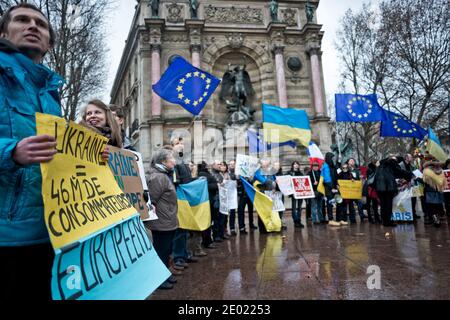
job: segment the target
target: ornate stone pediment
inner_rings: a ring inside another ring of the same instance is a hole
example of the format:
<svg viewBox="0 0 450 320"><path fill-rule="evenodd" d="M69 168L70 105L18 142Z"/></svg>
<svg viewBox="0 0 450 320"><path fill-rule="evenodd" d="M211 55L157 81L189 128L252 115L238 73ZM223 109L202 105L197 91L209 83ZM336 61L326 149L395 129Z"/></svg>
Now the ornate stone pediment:
<svg viewBox="0 0 450 320"><path fill-rule="evenodd" d="M214 7L211 5L207 6L209 7L205 7L205 18L206 22L213 23L231 23L254 24L262 24L264 20L263 19L263 10L258 8L253 8L249 7L245 8L227 7Z"/></svg>
<svg viewBox="0 0 450 320"><path fill-rule="evenodd" d="M234 49L238 49L241 47L242 47L244 40L244 35L241 33L230 33L227 38L230 46Z"/></svg>
<svg viewBox="0 0 450 320"><path fill-rule="evenodd" d="M176 3L172 3L167 6L167 21L173 23L178 23L183 21L184 19L184 6L180 5L179 5Z"/></svg>
<svg viewBox="0 0 450 320"><path fill-rule="evenodd" d="M165 42L172 42L177 43L184 42L188 42L189 40L188 36L185 34L165 34L162 36L162 40Z"/></svg>
<svg viewBox="0 0 450 320"><path fill-rule="evenodd" d="M284 21L289 27L293 27L297 26L297 11L294 9L290 8L288 9L282 10L283 23Z"/></svg>

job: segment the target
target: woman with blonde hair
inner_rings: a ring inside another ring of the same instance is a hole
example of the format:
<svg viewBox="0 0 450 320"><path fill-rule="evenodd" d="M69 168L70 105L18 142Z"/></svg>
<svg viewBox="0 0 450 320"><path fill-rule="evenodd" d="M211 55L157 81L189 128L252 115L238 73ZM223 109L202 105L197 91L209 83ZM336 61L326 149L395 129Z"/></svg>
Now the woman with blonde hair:
<svg viewBox="0 0 450 320"><path fill-rule="evenodd" d="M427 161L423 166L423 180L425 184L425 190L424 188L426 207L426 214L428 215L429 219L436 227L440 227L440 217L444 216L444 206L443 208L444 199L443 192L445 188L447 183L446 178L443 172L442 168L441 163L435 160Z"/></svg>
<svg viewBox="0 0 450 320"><path fill-rule="evenodd" d="M109 107L101 101L97 99L95 99L88 102L86 106L82 109L81 114L81 120L80 124L100 134L109 139L108 144L122 149L122 142L121 131Z"/></svg>

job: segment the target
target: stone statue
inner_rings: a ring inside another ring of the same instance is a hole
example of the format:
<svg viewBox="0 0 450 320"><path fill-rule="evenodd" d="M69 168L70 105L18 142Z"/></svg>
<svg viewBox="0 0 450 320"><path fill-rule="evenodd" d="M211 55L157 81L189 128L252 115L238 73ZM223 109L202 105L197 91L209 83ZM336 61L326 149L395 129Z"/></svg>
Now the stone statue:
<svg viewBox="0 0 450 320"><path fill-rule="evenodd" d="M159 17L159 0L150 0L149 6L151 7L152 17Z"/></svg>
<svg viewBox="0 0 450 320"><path fill-rule="evenodd" d="M270 10L271 18L273 22L278 22L278 4L276 0L271 0L270 5L269 4Z"/></svg>
<svg viewBox="0 0 450 320"><path fill-rule="evenodd" d="M198 19L198 9L199 5L198 0L190 0L190 4L191 16L192 19Z"/></svg>
<svg viewBox="0 0 450 320"><path fill-rule="evenodd" d="M312 23L314 18L314 14L315 6L310 3L310 1L308 1L305 8L306 10L307 21L308 23Z"/></svg>
<svg viewBox="0 0 450 320"><path fill-rule="evenodd" d="M255 93L251 81L250 77L246 69L245 57L243 66L237 66L232 69L230 64L228 64L228 69L223 76L222 81L222 87L219 96L220 100L226 103L226 106L230 115L228 122L229 125L250 123L254 122L253 115L255 111L251 106L247 104L248 99L252 97Z"/></svg>
<svg viewBox="0 0 450 320"><path fill-rule="evenodd" d="M347 137L345 141L345 142L340 144L341 158L339 158L339 149L337 145L333 144L331 147L331 149L335 155L335 159L341 163L345 163L348 159L352 157L354 149L353 148L353 143L351 139L352 138Z"/></svg>

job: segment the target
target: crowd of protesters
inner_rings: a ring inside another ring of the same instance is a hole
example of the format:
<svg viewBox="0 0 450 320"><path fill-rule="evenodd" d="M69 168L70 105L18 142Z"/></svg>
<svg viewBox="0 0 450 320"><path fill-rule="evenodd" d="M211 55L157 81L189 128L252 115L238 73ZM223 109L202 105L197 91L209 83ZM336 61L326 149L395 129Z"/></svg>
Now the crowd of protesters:
<svg viewBox="0 0 450 320"><path fill-rule="evenodd" d="M262 233L267 232L261 219L254 212L253 204L246 192L241 179L246 179L253 184L257 179L260 191L280 191L275 178L282 175L309 176L313 185L315 198L303 200L290 196L293 227L303 229L308 222L339 227L357 223L357 212L361 222L379 223L391 227L396 225L392 218L393 200L403 186L414 186L422 191L419 198L425 222L438 227L445 216L450 217L450 193L443 193L447 182L442 169L450 169L450 159L443 165L431 157L424 157L417 153L403 157L391 156L380 161L373 161L367 165L367 173L363 176L354 158L340 164L331 153L326 153L324 165L316 162L302 169L300 161L294 161L288 170L284 171L280 163L262 159L253 179L236 176L234 160L227 163L218 161L208 164L203 161L197 164L184 160L184 147L182 138L174 137L169 145L155 151L147 177L150 197L158 219L145 223L150 230L155 250L162 261L173 274L159 288L171 289L177 281L175 275L181 275L190 263L196 263L222 242L258 229ZM0 134L0 191L3 197L0 213L0 273L2 285L1 294L10 297L21 297L25 289L33 297L50 298L50 283L53 254L44 220L39 163L51 161L56 152L55 137L36 135L36 125L32 115L39 112L61 116L61 111L58 90L64 80L40 63L56 39L49 21L39 9L25 2L6 11L0 22ZM177 185L188 183L196 179L207 179L212 226L203 232L180 229L178 224ZM108 138L111 146L134 150L123 129L123 112L118 106L108 106L100 100L91 100L82 110L80 124ZM237 182L238 208L224 214L220 212L219 186L229 179ZM344 199L340 196L338 180L363 180L363 196L360 200ZM412 197L413 222L418 222L417 197ZM286 215L281 210L282 231L287 230ZM324 195L317 189L323 178ZM27 261L33 261L33 272L29 272ZM101 155L106 159L109 155L108 146ZM9 113L4 106L6 100L9 106ZM306 215L302 220L303 209Z"/></svg>
<svg viewBox="0 0 450 320"><path fill-rule="evenodd" d="M325 163L314 162L302 170L300 161L294 161L289 170L283 171L279 162L272 163L267 159L261 159L259 168L252 179L237 176L235 172L236 161L222 162L217 160L209 165L203 161L197 165L191 161L187 165L183 160L183 143L181 138L173 138L171 146L164 147L178 155L172 170L168 170L168 165L161 166L156 158L161 158L157 151L152 162L152 170L162 171L173 184L164 183L170 200L176 205L176 197L172 188L182 181L186 183L198 178L207 179L210 204L212 226L202 233L176 229L175 222L170 231L174 234L167 238L162 250L155 243L155 248L158 253L163 250L160 256L174 275L181 275L190 263L198 262L198 257L208 256L207 250L219 247L220 243L238 235L245 236L248 232L259 229L260 234L267 232L261 219L254 216L253 205L244 188L241 179L245 179L252 184L259 182L258 188L260 192L271 191L280 191L275 178L280 175L309 176L312 183L315 197L311 199L282 199L286 203L290 202L292 220L295 228L304 229L306 224L339 227L357 223L357 215L361 223L382 224L387 227L393 227L397 224L392 220L393 200L400 190L405 187L418 187L423 191L419 198L424 216L425 224L433 224L439 226L446 213L450 217L448 198L443 193L447 181L443 173L443 165L429 157L424 157L417 153L414 157L408 154L404 158L392 155L385 159L369 163L363 176L353 157L342 164L334 161L334 153L327 153ZM219 186L223 185L226 180L237 180L238 208L224 214L220 212ZM360 180L363 187L361 200L344 199L340 196L339 180ZM156 215L160 215L160 195L157 187L149 194L156 208ZM414 224L420 217L417 213L417 198L411 197ZM159 288L172 289L177 279L172 276ZM285 211L279 211L283 231L287 230ZM322 176L325 192L323 195L317 190ZM154 185L160 183L150 177L149 184ZM423 172L423 177L416 177L417 171ZM172 210L172 220L177 215L176 210ZM150 230L162 231L150 225ZM450 160L445 164L445 168L450 167Z"/></svg>

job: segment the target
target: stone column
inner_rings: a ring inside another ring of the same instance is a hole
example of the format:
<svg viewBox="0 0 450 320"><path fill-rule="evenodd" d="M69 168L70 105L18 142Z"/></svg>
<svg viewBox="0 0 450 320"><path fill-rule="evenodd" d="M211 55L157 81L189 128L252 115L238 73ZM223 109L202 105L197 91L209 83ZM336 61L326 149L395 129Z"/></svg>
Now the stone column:
<svg viewBox="0 0 450 320"><path fill-rule="evenodd" d="M160 58L161 50L161 44L151 44L152 54L151 53L152 60L151 68L152 80L152 85L156 84L160 80L161 74L161 62ZM154 92L152 92L152 107L151 109L153 118L157 118L161 117L161 98Z"/></svg>
<svg viewBox="0 0 450 320"><path fill-rule="evenodd" d="M193 19L186 19L185 22L185 27L189 33L189 38L191 54L191 64L195 67L201 69L201 61L202 39L202 31L205 23L203 20ZM191 131L192 151L192 157L193 161L197 164L204 160L204 143L203 139L204 135L206 121L202 115L203 111L196 117L193 117L193 127Z"/></svg>
<svg viewBox="0 0 450 320"><path fill-rule="evenodd" d="M316 117L326 116L324 99L323 84L321 74L320 59L319 61L320 49L318 48L310 48L309 52L311 64L311 73L313 90L315 113L316 111Z"/></svg>
<svg viewBox="0 0 450 320"><path fill-rule="evenodd" d="M201 46L199 45L191 45L191 61L193 66L201 69L201 57L200 59Z"/></svg>
<svg viewBox="0 0 450 320"><path fill-rule="evenodd" d="M274 49L275 59L276 71L277 83L277 87L279 102L279 106L283 108L288 108L287 90L286 83L284 64L284 57L283 53L284 47L280 46L276 46Z"/></svg>

